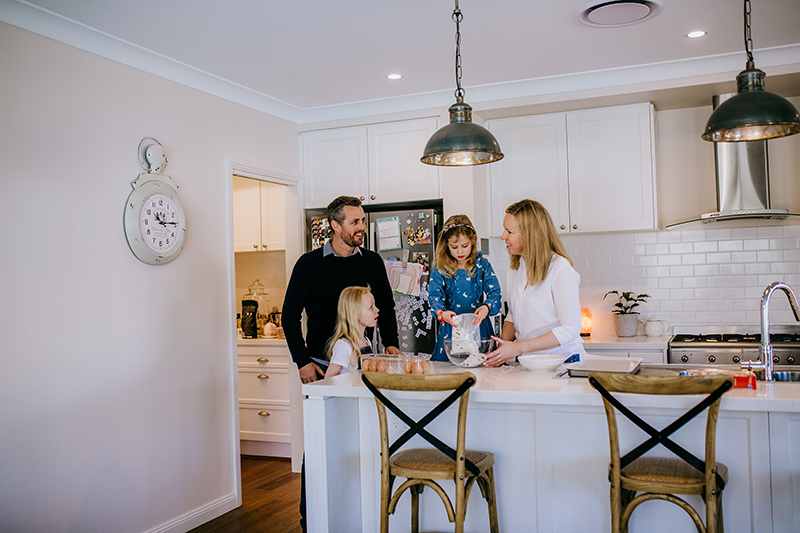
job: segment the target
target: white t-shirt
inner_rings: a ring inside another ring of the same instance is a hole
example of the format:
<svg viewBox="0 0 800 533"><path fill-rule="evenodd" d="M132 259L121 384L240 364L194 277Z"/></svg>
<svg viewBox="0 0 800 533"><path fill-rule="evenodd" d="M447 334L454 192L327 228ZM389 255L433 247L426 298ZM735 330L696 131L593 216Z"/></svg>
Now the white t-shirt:
<svg viewBox="0 0 800 533"><path fill-rule="evenodd" d="M576 272L567 259L554 253L545 278L539 285L527 286L527 271L524 259L520 258L520 267L516 270L510 269L507 274L509 312L505 320L514 323L516 340L525 340L537 337L551 331L561 345L541 352L554 353L568 356L578 353L584 359L585 353L580 335L581 317L579 294L580 275Z"/></svg>
<svg viewBox="0 0 800 533"><path fill-rule="evenodd" d="M340 373L352 372L358 370L358 358L354 356L353 351L352 344L348 341L344 339L340 339L333 345L330 361L331 364L336 364L342 366ZM372 346L368 339L364 338L364 346L367 347ZM353 366L352 362L355 362L355 366Z"/></svg>

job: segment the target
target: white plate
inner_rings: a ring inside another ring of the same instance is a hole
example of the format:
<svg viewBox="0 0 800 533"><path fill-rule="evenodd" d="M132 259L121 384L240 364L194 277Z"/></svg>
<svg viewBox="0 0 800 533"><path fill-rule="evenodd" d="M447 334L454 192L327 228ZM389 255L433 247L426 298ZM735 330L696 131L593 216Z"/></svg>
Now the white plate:
<svg viewBox="0 0 800 533"><path fill-rule="evenodd" d="M565 365L568 370L570 377L586 377L592 372L603 372L627 374L632 374L637 371L642 361L642 358L608 357L604 356L600 356Z"/></svg>
<svg viewBox="0 0 800 533"><path fill-rule="evenodd" d="M563 362L566 358L565 356L557 354L525 354L518 357L518 360L521 365L528 370L535 372L551 372L556 370Z"/></svg>

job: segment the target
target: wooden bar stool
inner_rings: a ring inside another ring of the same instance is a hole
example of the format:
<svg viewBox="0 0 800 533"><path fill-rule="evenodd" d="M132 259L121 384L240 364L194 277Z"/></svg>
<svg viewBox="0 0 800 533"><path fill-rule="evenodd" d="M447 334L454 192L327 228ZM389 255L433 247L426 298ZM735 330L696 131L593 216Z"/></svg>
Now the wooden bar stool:
<svg viewBox="0 0 800 533"><path fill-rule="evenodd" d="M375 397L379 417L381 445L381 533L389 533L389 515L394 513L399 499L405 490L411 489L411 533L419 533L419 496L427 485L439 495L443 502L450 522L455 522L455 533L463 533L467 504L472 487L476 481L488 505L491 533L499 533L493 470L495 459L492 453L465 449L466 419L470 387L477 381L472 373L416 375L398 375L368 372L362 375L362 380ZM383 395L380 389L406 391L453 391L450 395L418 422L413 420ZM458 399L459 401L457 425L456 450L450 447L427 431L424 427ZM390 445L386 412L387 408L409 426L408 430ZM434 448L415 448L398 451L400 447L416 434L428 441ZM434 480L449 480L455 483L455 507L440 485ZM397 476L407 478L392 495L393 481Z"/></svg>
<svg viewBox="0 0 800 533"><path fill-rule="evenodd" d="M716 427L721 396L733 386L732 376L642 376L602 373L591 373L588 381L603 397L608 423L611 461L609 467L612 533L627 533L630 516L638 505L648 500L659 499L671 502L683 508L691 517L700 533L723 533L722 492L728 480L728 468L715 460ZM661 431L655 429L623 405L611 392L668 395L708 394L698 404ZM705 461L700 460L670 439L672 434L708 407L705 444ZM649 439L620 458L616 410L650 435ZM687 501L674 495L702 495L706 508L706 520L705 525L696 510ZM659 443L674 453L678 458L641 457Z"/></svg>

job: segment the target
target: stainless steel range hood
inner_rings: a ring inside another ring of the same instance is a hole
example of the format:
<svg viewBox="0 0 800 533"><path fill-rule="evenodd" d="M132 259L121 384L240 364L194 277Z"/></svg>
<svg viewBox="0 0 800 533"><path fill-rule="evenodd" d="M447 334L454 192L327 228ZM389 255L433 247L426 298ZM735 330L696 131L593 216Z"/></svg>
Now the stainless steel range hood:
<svg viewBox="0 0 800 533"><path fill-rule="evenodd" d="M770 197L767 140L743 142L714 142L715 149L717 196L717 212L703 214L699 218L668 225L666 229L686 229L696 225L730 221L765 220L784 220L800 216L800 214L792 214L784 209L772 209ZM714 109L722 102L735 94L714 95L713 102Z"/></svg>

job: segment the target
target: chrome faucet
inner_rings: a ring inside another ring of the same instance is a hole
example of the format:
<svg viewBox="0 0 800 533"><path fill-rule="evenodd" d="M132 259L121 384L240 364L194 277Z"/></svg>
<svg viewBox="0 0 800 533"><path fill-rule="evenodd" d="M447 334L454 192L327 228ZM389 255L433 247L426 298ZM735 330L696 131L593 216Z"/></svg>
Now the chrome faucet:
<svg viewBox="0 0 800 533"><path fill-rule="evenodd" d="M764 381L773 381L773 370L774 366L773 355L773 349L770 342L769 325L769 303L771 295L774 291L779 289L786 293L795 318L800 323L800 309L798 309L797 299L793 290L786 284L782 282L773 282L764 291L761 298L761 345L760 350L761 362L749 361L741 363L741 368L755 370L764 371Z"/></svg>

